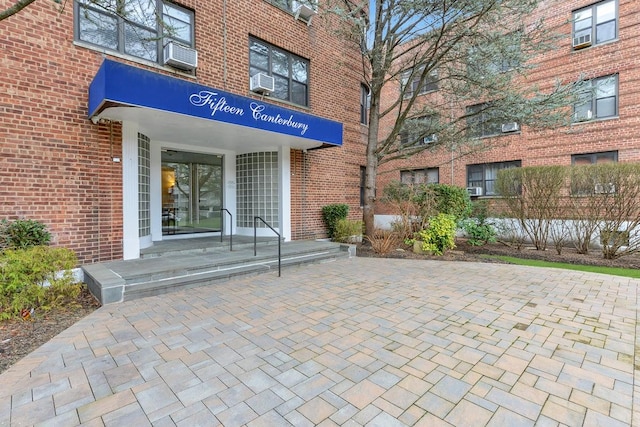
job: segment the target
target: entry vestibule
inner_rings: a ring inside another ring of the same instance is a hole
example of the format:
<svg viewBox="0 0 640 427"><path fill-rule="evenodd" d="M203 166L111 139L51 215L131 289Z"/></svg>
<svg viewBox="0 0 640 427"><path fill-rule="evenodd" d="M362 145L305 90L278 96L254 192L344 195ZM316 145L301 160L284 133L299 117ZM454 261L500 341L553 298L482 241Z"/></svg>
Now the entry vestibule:
<svg viewBox="0 0 640 427"><path fill-rule="evenodd" d="M221 155L214 155L165 149L161 153L161 195L162 235L188 234L221 231L221 210L223 206L223 159Z"/></svg>
<svg viewBox="0 0 640 427"><path fill-rule="evenodd" d="M89 116L94 123L104 119L122 123L123 236L123 259L139 258L141 249L159 240L211 233L254 235L254 217L260 216L279 232L283 239L291 240L291 149L305 150L325 146L340 146L342 142L342 124L298 111L290 110L253 98L249 98L105 59L89 89ZM271 229L259 223L257 233L262 236L272 235ZM218 107L223 104L233 106L233 114ZM221 215L221 209L227 209L232 216ZM171 155L182 158L172 160Z"/></svg>

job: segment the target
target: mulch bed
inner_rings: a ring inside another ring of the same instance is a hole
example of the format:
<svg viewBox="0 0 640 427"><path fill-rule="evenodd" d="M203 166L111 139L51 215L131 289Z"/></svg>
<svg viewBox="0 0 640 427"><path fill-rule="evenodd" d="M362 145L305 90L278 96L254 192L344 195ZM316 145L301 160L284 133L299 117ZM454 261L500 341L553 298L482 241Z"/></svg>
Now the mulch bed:
<svg viewBox="0 0 640 427"><path fill-rule="evenodd" d="M356 252L357 256L414 259L427 259L444 261L480 262L505 263L499 260L485 257L482 255L506 255L516 257L577 264L632 268L640 268L640 255L636 254L613 260L605 260L599 251L595 250L587 255L579 254L572 248L564 248L559 256L553 248L541 252L527 246L520 249L499 243L490 244L483 246L472 246L462 239L456 241L457 249L446 252L443 256L416 254L407 247L398 248L385 255L376 254L367 243L359 244ZM62 309L55 309L45 312L35 311L34 316L29 320L20 319L0 322L0 374L19 360L58 334L95 310L100 306L86 288L77 302L77 307Z"/></svg>
<svg viewBox="0 0 640 427"><path fill-rule="evenodd" d="M28 320L16 319L5 321L0 321L0 373L5 371L15 363L81 319L101 306L86 287L76 302L78 306L66 308L58 308L47 311L35 310Z"/></svg>
<svg viewBox="0 0 640 427"><path fill-rule="evenodd" d="M612 260L604 259L601 252L595 248L587 254L578 254L573 247L566 247L562 249L561 254L557 254L555 248L549 248L541 252L530 246L524 246L519 249L504 243L494 243L481 246L472 246L464 239L458 239L454 250L447 251L443 256L436 256L424 254L415 254L408 246L398 248L386 255L375 254L369 245L364 243L358 246L356 252L357 256L417 259L428 259L446 261L458 261L503 263L507 262L485 257L487 255L499 255L538 260L567 263L581 265L590 265L629 268L640 268L640 254L635 254Z"/></svg>

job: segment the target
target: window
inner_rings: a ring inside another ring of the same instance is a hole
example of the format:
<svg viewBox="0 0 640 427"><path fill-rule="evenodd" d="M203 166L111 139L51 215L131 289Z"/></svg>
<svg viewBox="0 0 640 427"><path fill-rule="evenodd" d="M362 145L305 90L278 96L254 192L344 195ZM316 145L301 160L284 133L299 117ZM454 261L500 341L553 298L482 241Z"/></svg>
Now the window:
<svg viewBox="0 0 640 427"><path fill-rule="evenodd" d="M401 88L404 98L410 98L416 93L419 95L429 92L438 90L437 71L431 71L425 79L421 86L420 84L420 80L424 67L416 69L412 69L405 71L402 75L402 86Z"/></svg>
<svg viewBox="0 0 640 427"><path fill-rule="evenodd" d="M618 151L610 151L608 152L602 152L585 154L581 154L571 155L572 165L581 165L601 163L609 163L618 161Z"/></svg>
<svg viewBox="0 0 640 427"><path fill-rule="evenodd" d="M614 178L608 178L604 176L600 176L596 178L589 174L584 175L579 173L572 174L571 181L571 194L576 196L598 194L604 194L615 193L615 187ZM609 151L607 152L601 152L571 155L571 159L574 166L580 166L604 163L618 162L618 151Z"/></svg>
<svg viewBox="0 0 640 427"><path fill-rule="evenodd" d="M573 29L572 33L574 50L589 46L593 44L600 44L617 38L618 27L617 22L617 4L616 0L609 0L592 5L588 7L573 12Z"/></svg>
<svg viewBox="0 0 640 427"><path fill-rule="evenodd" d="M519 124L514 121L510 121L501 116L501 113L494 109L490 103L483 103L474 105L467 107L467 123L469 135L476 138L494 136L517 131L520 129Z"/></svg>
<svg viewBox="0 0 640 427"><path fill-rule="evenodd" d="M439 168L424 168L426 169L421 169L405 170L400 172L400 179L403 184L411 185L414 184L431 184L439 182Z"/></svg>
<svg viewBox="0 0 640 427"><path fill-rule="evenodd" d="M470 165L467 166L467 186L470 187L481 188L482 190L481 195L495 195L495 183L499 170L517 167L521 167L521 161L515 161Z"/></svg>
<svg viewBox="0 0 640 427"><path fill-rule="evenodd" d="M474 46L469 51L467 65L467 70L470 76L477 79L483 79L488 75L493 75L507 72L520 67L522 59L521 45L520 44L523 36L521 32L517 31L509 34L500 36L490 44L481 46Z"/></svg>
<svg viewBox="0 0 640 427"><path fill-rule="evenodd" d="M312 8L312 9L317 10L317 0L267 0L268 2L288 11L295 12L301 4L306 5Z"/></svg>
<svg viewBox="0 0 640 427"><path fill-rule="evenodd" d="M361 84L360 110L360 123L366 125L368 124L368 119L370 104L370 91L368 86L364 84Z"/></svg>
<svg viewBox="0 0 640 427"><path fill-rule="evenodd" d="M426 145L437 141L436 131L438 124L436 115L428 115L426 116L407 120L404 125L403 129L400 133L400 141L401 145L405 146Z"/></svg>
<svg viewBox="0 0 640 427"><path fill-rule="evenodd" d="M363 207L365 203L365 196L366 174L366 166L360 166L360 206Z"/></svg>
<svg viewBox="0 0 640 427"><path fill-rule="evenodd" d="M192 11L160 0L110 0L108 9L88 0L77 0L75 4L76 28L76 39L121 53L156 62L163 62L162 48L172 40L189 47L194 47L194 15Z"/></svg>
<svg viewBox="0 0 640 427"><path fill-rule="evenodd" d="M574 106L574 111L573 122L580 122L609 117L616 117L618 114L618 75L611 75L591 80L591 84L592 90L580 99Z"/></svg>
<svg viewBox="0 0 640 427"><path fill-rule="evenodd" d="M251 38L249 48L250 70L250 78L259 73L264 73L274 78L275 84L275 89L270 96L304 106L309 106L308 85L309 61L284 50L280 49L260 40Z"/></svg>

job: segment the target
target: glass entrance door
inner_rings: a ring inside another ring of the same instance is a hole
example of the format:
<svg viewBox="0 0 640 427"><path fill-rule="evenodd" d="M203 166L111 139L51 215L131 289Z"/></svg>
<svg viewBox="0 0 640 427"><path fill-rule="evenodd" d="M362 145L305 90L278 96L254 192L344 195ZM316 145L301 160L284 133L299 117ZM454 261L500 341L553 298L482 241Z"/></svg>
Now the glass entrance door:
<svg viewBox="0 0 640 427"><path fill-rule="evenodd" d="M166 150L162 152L162 218L163 234L184 234L221 231L222 187L222 156Z"/></svg>

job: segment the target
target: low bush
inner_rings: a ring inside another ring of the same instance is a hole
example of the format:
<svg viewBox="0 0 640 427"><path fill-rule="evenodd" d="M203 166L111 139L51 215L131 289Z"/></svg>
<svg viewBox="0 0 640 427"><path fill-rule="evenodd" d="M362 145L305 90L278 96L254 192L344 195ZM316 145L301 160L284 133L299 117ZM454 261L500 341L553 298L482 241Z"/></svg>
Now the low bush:
<svg viewBox="0 0 640 427"><path fill-rule="evenodd" d="M325 224L327 228L327 233L329 238L333 239L335 234L336 225L340 219L346 219L348 214L349 209L348 205L344 204L333 204L322 207L322 217Z"/></svg>
<svg viewBox="0 0 640 427"><path fill-rule="evenodd" d="M21 310L38 308L44 310L69 304L79 296L83 285L76 282L71 270L77 265L77 257L73 251L63 248L53 248L46 246L34 246L24 249L6 249L0 255L0 319L5 319L19 315Z"/></svg>
<svg viewBox="0 0 640 427"><path fill-rule="evenodd" d="M363 221L355 220L343 219L339 219L336 223L333 238L333 240L340 242L347 242L351 236L362 236L363 225Z"/></svg>
<svg viewBox="0 0 640 427"><path fill-rule="evenodd" d="M369 236L365 236L365 239L370 242L372 248L374 252L378 254L385 255L391 252L397 248L402 240L400 236L395 232L391 230L375 229L373 235Z"/></svg>
<svg viewBox="0 0 640 427"><path fill-rule="evenodd" d="M46 245L50 244L51 236L43 223L33 220L27 220L21 219L10 221L3 218L0 222L0 249L5 249L26 248L34 246Z"/></svg>
<svg viewBox="0 0 640 427"><path fill-rule="evenodd" d="M464 220L461 223L461 227L467 236L468 238L468 243L474 246L479 246L496 242L497 235L494 225L488 221L488 207L486 201L478 201L474 203L473 202L472 217Z"/></svg>
<svg viewBox="0 0 640 427"><path fill-rule="evenodd" d="M440 213L437 216L430 218L428 227L418 232L417 236L417 240L422 241L422 250L437 255L443 255L446 250L455 248L456 218L453 214Z"/></svg>

